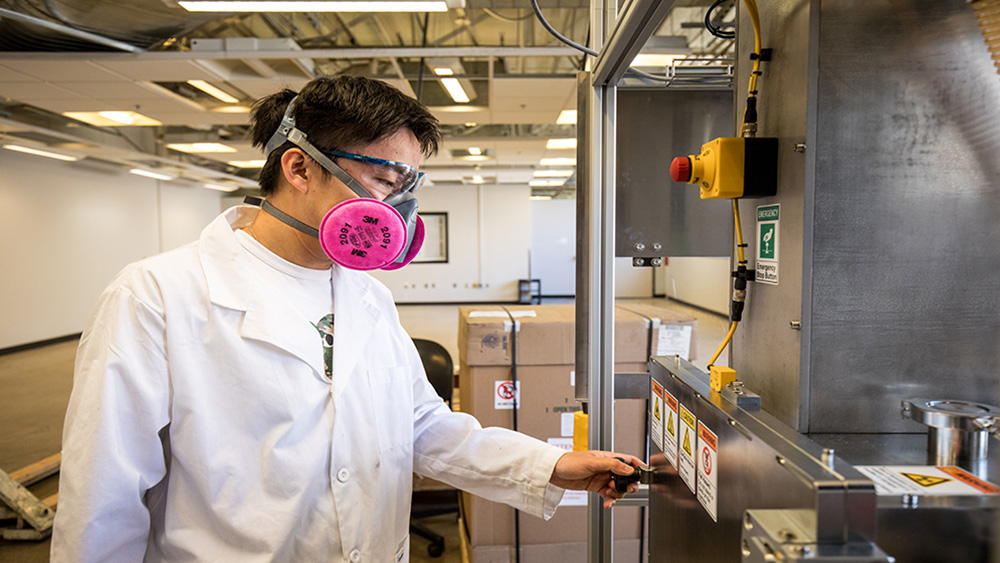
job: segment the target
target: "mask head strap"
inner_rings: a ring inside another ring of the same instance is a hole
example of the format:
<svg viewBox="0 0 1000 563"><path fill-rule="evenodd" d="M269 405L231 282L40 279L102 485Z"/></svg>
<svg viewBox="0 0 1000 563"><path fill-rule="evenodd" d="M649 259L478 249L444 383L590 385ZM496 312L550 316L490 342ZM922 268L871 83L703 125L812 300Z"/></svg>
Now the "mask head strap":
<svg viewBox="0 0 1000 563"><path fill-rule="evenodd" d="M305 152L325 169L346 185L357 195L362 198L375 199L365 187L352 177L331 159L320 151L307 140L307 135L296 127L295 118L291 115L298 97L296 96L289 103L278 127L265 146L264 152L266 157L279 148L287 139Z"/></svg>

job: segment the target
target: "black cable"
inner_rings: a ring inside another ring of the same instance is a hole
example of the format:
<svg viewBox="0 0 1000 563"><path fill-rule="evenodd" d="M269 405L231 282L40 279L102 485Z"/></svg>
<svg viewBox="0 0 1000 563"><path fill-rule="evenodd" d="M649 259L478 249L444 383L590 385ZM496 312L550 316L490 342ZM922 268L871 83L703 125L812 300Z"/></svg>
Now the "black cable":
<svg viewBox="0 0 1000 563"><path fill-rule="evenodd" d="M579 44L565 37L553 28L545 18L541 11L537 0L531 0L532 7L537 18L546 30L557 39L565 44L578 50L590 56L597 58L599 53L585 46ZM627 71L647 79L667 82L667 77L650 74L630 67Z"/></svg>
<svg viewBox="0 0 1000 563"><path fill-rule="evenodd" d="M513 431L518 432L518 418L517 414L518 410L517 373L516 336L518 329L517 321L506 307L502 307L512 322L511 339L511 375L513 402L512 417ZM520 511L515 508L515 563L520 563Z"/></svg>
<svg viewBox="0 0 1000 563"><path fill-rule="evenodd" d="M706 13L704 22L707 29L713 36L724 39L735 39L737 33L730 31L723 31L715 26L712 20L712 14L715 9L721 5L732 0L716 0L709 8Z"/></svg>
<svg viewBox="0 0 1000 563"><path fill-rule="evenodd" d="M422 56L418 70L417 87L415 93L418 102L421 101L423 84L423 77L425 64L425 60ZM429 11L425 15L424 21L422 27L422 48L426 48L429 16Z"/></svg>
<svg viewBox="0 0 1000 563"><path fill-rule="evenodd" d="M546 30L557 39L567 45L596 58L598 57L599 53L589 48L579 44L565 37L552 27L542 14L537 0L531 0L531 4L536 17Z"/></svg>

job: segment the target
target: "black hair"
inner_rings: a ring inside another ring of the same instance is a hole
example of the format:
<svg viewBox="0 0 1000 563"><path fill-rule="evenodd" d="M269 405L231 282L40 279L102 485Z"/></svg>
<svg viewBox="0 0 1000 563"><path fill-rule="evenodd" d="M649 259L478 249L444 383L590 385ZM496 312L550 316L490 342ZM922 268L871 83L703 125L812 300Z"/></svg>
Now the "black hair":
<svg viewBox="0 0 1000 563"><path fill-rule="evenodd" d="M371 143L390 135L405 127L412 131L419 143L423 156L431 156L437 152L441 137L438 121L421 103L384 82L364 77L340 75L318 77L306 84L298 95L292 114L296 122L296 127L307 135L308 141L321 150L342 150L346 148ZM256 147L263 148L277 129L289 103L297 96L293 90L285 89L256 101L250 115L252 144ZM295 145L287 141L267 156L258 181L262 194L266 197L275 193L281 176L281 156Z"/></svg>

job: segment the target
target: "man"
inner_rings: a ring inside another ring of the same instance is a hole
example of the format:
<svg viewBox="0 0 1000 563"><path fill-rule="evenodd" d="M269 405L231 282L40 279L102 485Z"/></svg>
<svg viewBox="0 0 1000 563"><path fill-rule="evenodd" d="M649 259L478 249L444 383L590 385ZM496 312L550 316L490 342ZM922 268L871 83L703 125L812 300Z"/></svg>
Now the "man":
<svg viewBox="0 0 1000 563"><path fill-rule="evenodd" d="M435 152L440 138L436 120L418 103L381 82L358 77L323 77L310 82L299 94L286 90L257 102L252 115L254 144L265 148L267 159L260 181L264 208L233 207L207 227L198 242L126 267L105 291L80 344L64 435L60 499L52 545L52 561L405 561L408 557L408 521L413 471L538 516L551 517L565 487L600 492L609 508L620 495L609 483L611 472L630 474L638 458L604 452L569 453L503 428L482 429L472 416L451 412L427 382L416 350L401 326L388 290L368 275L348 268L398 267L414 254L419 237L414 194L421 155ZM357 244L356 218L370 226L379 212L384 220L375 231L398 250L379 256L374 247Z"/></svg>

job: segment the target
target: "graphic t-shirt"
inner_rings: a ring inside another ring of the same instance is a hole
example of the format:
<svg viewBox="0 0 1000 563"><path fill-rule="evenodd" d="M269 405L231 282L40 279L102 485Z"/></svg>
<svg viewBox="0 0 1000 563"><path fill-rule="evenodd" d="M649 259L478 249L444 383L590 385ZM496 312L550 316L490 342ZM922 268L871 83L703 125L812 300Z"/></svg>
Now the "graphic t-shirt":
<svg viewBox="0 0 1000 563"><path fill-rule="evenodd" d="M318 339L323 348L324 372L327 378L332 378L332 362L334 319L333 310L332 273L331 269L319 270L307 268L291 263L270 251L244 230L237 230L236 235L241 244L254 258L258 271L265 279L269 285L273 285L303 318L303 322L307 322L318 332Z"/></svg>

